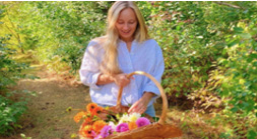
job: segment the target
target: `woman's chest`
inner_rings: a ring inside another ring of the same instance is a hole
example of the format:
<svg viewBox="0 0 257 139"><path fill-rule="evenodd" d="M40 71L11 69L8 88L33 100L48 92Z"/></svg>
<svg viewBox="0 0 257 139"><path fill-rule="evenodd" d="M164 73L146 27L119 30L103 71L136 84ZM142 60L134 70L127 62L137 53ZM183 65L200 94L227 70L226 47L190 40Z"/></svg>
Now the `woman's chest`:
<svg viewBox="0 0 257 139"><path fill-rule="evenodd" d="M118 59L119 65L121 69L124 73L129 73L137 70L146 71L153 68L155 62L156 56L156 55L154 50L149 48L149 49L143 47L138 46L138 48L136 48L132 46L130 52L127 50L122 49L118 51Z"/></svg>

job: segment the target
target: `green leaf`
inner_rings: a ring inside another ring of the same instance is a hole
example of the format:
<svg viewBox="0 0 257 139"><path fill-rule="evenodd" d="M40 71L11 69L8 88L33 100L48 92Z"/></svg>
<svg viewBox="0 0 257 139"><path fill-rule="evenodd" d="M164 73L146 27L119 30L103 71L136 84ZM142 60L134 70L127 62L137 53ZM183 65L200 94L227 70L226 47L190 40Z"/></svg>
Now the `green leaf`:
<svg viewBox="0 0 257 139"><path fill-rule="evenodd" d="M238 107L234 107L230 110L235 113L236 112L239 110Z"/></svg>
<svg viewBox="0 0 257 139"><path fill-rule="evenodd" d="M238 34L244 39L250 39L252 37L251 34L247 33L240 33L242 34Z"/></svg>
<svg viewBox="0 0 257 139"><path fill-rule="evenodd" d="M238 40L236 40L228 44L228 47L231 47L237 44L238 44Z"/></svg>
<svg viewBox="0 0 257 139"><path fill-rule="evenodd" d="M250 54L247 60L248 63L249 61L249 63L253 61L255 59L257 59L257 54Z"/></svg>
<svg viewBox="0 0 257 139"><path fill-rule="evenodd" d="M257 132L253 130L250 130L247 134L247 138L250 139L256 139L257 135Z"/></svg>
<svg viewBox="0 0 257 139"><path fill-rule="evenodd" d="M239 27L234 27L234 32L239 33L241 33L245 30L243 28Z"/></svg>
<svg viewBox="0 0 257 139"><path fill-rule="evenodd" d="M160 118L158 117L153 117L154 121L157 122L158 122Z"/></svg>

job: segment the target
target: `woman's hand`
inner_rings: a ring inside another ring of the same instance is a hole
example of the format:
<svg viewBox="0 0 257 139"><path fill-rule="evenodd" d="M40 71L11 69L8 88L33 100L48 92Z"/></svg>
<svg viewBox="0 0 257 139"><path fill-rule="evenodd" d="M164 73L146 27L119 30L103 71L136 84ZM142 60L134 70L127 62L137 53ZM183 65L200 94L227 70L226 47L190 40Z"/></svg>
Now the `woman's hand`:
<svg viewBox="0 0 257 139"><path fill-rule="evenodd" d="M120 87L124 87L128 85L130 82L130 78L127 77L127 74L122 73L120 74L114 75L114 80L115 84L116 84Z"/></svg>
<svg viewBox="0 0 257 139"><path fill-rule="evenodd" d="M143 113L147 110L148 103L149 103L151 99L155 94L154 94L150 92L145 92L143 96L136 102L132 105L128 111L128 113L132 113L134 112L142 114Z"/></svg>

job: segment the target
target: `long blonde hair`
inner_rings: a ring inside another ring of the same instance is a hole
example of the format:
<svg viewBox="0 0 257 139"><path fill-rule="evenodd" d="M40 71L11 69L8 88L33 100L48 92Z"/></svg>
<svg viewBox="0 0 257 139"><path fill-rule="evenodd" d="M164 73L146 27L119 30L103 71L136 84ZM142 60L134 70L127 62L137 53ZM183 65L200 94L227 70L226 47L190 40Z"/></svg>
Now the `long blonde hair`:
<svg viewBox="0 0 257 139"><path fill-rule="evenodd" d="M129 8L133 9L136 15L138 22L138 24L134 34L134 38L139 42L142 42L148 39L149 39L148 31L143 17L141 13L135 3L131 1L116 1L109 10L108 12L107 25L107 29L106 34L103 45L105 52L102 63L100 68L102 72L113 75L114 74L118 74L122 72L119 67L118 61L117 60L118 52L117 48L119 37L118 31L117 30L115 26L116 23L120 13L123 9Z"/></svg>

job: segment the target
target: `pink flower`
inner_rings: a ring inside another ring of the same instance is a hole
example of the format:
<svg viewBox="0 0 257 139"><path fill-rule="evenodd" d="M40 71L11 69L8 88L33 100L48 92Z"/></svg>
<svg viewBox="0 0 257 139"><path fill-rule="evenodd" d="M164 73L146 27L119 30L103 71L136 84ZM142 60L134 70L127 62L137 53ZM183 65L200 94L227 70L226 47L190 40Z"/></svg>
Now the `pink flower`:
<svg viewBox="0 0 257 139"><path fill-rule="evenodd" d="M124 132L129 130L129 127L127 123L123 123L119 124L116 128L116 131L119 132Z"/></svg>
<svg viewBox="0 0 257 139"><path fill-rule="evenodd" d="M105 125L107 126L104 126L100 133L100 135L102 138L106 138L107 137L113 133L113 130L111 126Z"/></svg>
<svg viewBox="0 0 257 139"><path fill-rule="evenodd" d="M145 126L151 124L150 120L144 117L139 118L136 122L137 126L140 127Z"/></svg>

